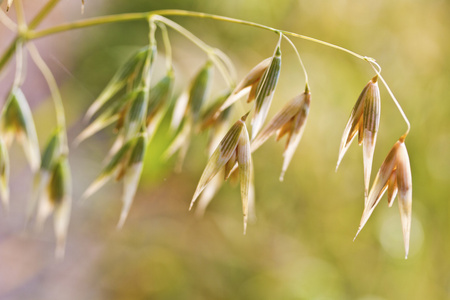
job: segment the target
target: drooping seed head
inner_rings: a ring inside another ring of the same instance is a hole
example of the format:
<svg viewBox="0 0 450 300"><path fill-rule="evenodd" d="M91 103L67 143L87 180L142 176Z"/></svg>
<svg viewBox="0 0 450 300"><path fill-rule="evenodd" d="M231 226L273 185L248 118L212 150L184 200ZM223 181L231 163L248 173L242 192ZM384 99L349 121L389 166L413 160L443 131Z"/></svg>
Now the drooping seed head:
<svg viewBox="0 0 450 300"><path fill-rule="evenodd" d="M411 222L412 190L412 180L409 158L404 141L403 136L394 146L389 153L379 170L376 176L368 197L363 213L357 235L364 226L382 197L386 190L388 190L388 203L391 207L394 198L397 193L403 232L405 251L407 257L409 250L409 242Z"/></svg>
<svg viewBox="0 0 450 300"><path fill-rule="evenodd" d="M363 126L362 125L363 135L363 146L364 168L365 197L367 198L370 180L373 158L380 118L380 94L377 82L378 76L376 76L369 82L364 101Z"/></svg>
<svg viewBox="0 0 450 300"><path fill-rule="evenodd" d="M276 133L277 135L277 141L285 135L288 136L284 153L284 159L282 171L280 178L282 181L285 172L301 139L306 124L311 97L309 90L306 90L305 92L295 97L290 101L280 110L260 133L251 143L252 152L259 148L262 144L266 142L269 137Z"/></svg>

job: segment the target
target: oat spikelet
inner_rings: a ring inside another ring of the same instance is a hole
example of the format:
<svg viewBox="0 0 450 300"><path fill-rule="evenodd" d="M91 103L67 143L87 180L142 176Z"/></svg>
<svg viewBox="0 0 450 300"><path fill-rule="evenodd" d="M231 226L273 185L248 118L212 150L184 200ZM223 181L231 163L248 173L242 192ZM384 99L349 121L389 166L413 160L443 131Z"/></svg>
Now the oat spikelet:
<svg viewBox="0 0 450 300"><path fill-rule="evenodd" d="M306 88L305 92L295 97L282 108L252 142L252 152L257 149L271 136L276 133L277 135L277 141L285 135L288 135L284 155L284 159L280 181L284 179L284 174L288 167L290 162L303 134L306 123L309 110L311 95L308 88Z"/></svg>
<svg viewBox="0 0 450 300"><path fill-rule="evenodd" d="M227 170L232 170L237 160L238 165L240 181L244 223L244 233L245 235L247 224L249 203L249 196L252 197L251 190L251 179L252 181L250 141L245 123L248 113L247 113L231 127L211 156L200 179L189 208L190 210L199 196L207 186L220 171L225 170L224 174L227 176Z"/></svg>
<svg viewBox="0 0 450 300"><path fill-rule="evenodd" d="M358 143L363 145L364 168L365 202L367 202L368 191L373 158L380 117L380 95L377 81L378 77L377 75L372 78L364 88L352 110L351 114L344 131L341 141L336 169L337 170L343 158L351 143L358 133L359 136Z"/></svg>
<svg viewBox="0 0 450 300"><path fill-rule="evenodd" d="M127 168L125 172L124 179L124 187L122 200L123 204L119 222L117 226L118 228L122 228L125 221L127 217L137 189L143 168L144 161L144 157L147 149L148 143L148 139L145 133L138 137L131 154L129 159Z"/></svg>
<svg viewBox="0 0 450 300"><path fill-rule="evenodd" d="M270 66L266 70L256 89L255 112L252 121L252 140L254 139L263 125L268 113L273 97L280 73L281 67L281 51L279 46L277 46L275 54L272 60Z"/></svg>
<svg viewBox="0 0 450 300"><path fill-rule="evenodd" d="M0 193L2 202L5 209L8 210L9 204L9 172L10 168L9 157L7 149L5 144L4 143L2 138L0 136Z"/></svg>
<svg viewBox="0 0 450 300"><path fill-rule="evenodd" d="M411 222L412 192L412 182L411 171L408 153L404 141L404 137L401 137L392 148L380 168L376 176L368 197L362 216L357 234L357 236L366 223L385 192L388 190L388 202L391 207L394 198L397 193L402 224L406 257L409 251L409 242Z"/></svg>
<svg viewBox="0 0 450 300"><path fill-rule="evenodd" d="M29 162L30 167L32 171L36 171L39 167L40 163L40 154L38 141L35 126L30 108L24 95L20 89L14 89L10 94L3 109L0 119L0 131L3 137L5 144L9 147L15 137L21 143L25 154Z"/></svg>
<svg viewBox="0 0 450 300"><path fill-rule="evenodd" d="M255 97L256 88L261 80L261 79L268 68L272 63L273 57L269 57L261 62L252 69L241 81L235 88L231 94L216 112L216 117L223 111L229 107L242 97L247 94L249 94L247 102L253 101Z"/></svg>
<svg viewBox="0 0 450 300"><path fill-rule="evenodd" d="M126 87L130 90L133 90L139 86L142 82L144 67L149 56L151 57L150 61L153 62L156 52L156 48L147 46L140 50L122 65L95 101L91 105L87 111L85 119L89 119L96 113L122 89Z"/></svg>

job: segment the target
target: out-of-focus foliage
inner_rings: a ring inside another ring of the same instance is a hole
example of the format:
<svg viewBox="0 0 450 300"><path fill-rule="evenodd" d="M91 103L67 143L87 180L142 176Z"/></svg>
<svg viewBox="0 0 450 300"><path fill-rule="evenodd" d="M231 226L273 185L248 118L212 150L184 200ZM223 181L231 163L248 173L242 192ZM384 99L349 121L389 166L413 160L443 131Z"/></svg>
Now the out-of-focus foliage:
<svg viewBox="0 0 450 300"><path fill-rule="evenodd" d="M181 1L110 0L86 2L85 16L169 8L189 9L240 18L319 38L375 58L383 68L383 73L411 121L412 130L406 142L411 162L413 186L413 216L409 259L404 261L401 223L396 205L389 209L385 197L354 243L352 239L357 230L364 203L362 151L352 144L336 173L334 172L341 136L351 109L364 85L375 74L367 64L341 52L304 41L295 41L309 72L311 103L307 127L282 184L278 181L284 144L267 143L254 154L257 223L251 224L243 237L239 188L224 185L200 220L187 210L207 159L206 136L194 138L181 174L172 173L174 162L161 160L162 152L170 143L168 118L162 121L161 130L150 143L140 187L124 228L116 232L115 227L121 206L119 188L113 185L81 204L75 201L64 262L54 261L51 227L47 224L44 238L23 238L19 234L23 220L22 210L26 197L23 170L11 170L11 209L9 217L0 217L0 298L5 299L376 299L445 299L450 297L450 250L448 188L450 181L450 150L448 84L450 80L449 2L441 0L399 1L305 1L277 0ZM75 46L67 50L76 62L61 63L74 66L60 83L71 129L69 139L73 139L82 129L80 118L123 61L147 42L147 25L143 22L109 25L86 30L83 35L73 33ZM241 77L260 61L271 55L278 36L261 30L216 21L177 17L177 21L203 39L231 56ZM71 159L76 200L101 169L101 163L114 138L110 135L101 133L72 150ZM381 87L381 118L373 170L377 170L392 146L406 127L385 90ZM171 32L174 58L176 97L205 61L205 55L176 33ZM283 65L269 118L290 99L304 89L304 78L293 52L283 43ZM44 141L48 136L50 105L48 101L32 107L39 138ZM217 96L225 85L217 75L211 97ZM13 166L26 165L14 153L10 159ZM155 68L155 79L165 76Z"/></svg>

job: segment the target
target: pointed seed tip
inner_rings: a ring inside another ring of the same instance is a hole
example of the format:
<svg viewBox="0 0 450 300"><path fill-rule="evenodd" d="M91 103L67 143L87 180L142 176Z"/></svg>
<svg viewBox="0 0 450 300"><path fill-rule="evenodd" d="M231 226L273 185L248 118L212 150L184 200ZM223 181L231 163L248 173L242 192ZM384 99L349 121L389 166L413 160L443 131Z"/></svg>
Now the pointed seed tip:
<svg viewBox="0 0 450 300"><path fill-rule="evenodd" d="M250 113L250 112L249 110L246 114L241 117L241 121L245 122L247 118Z"/></svg>
<svg viewBox="0 0 450 300"><path fill-rule="evenodd" d="M360 232L362 228L360 228L362 227L358 228L358 230L353 240L353 243L355 241Z"/></svg>
<svg viewBox="0 0 450 300"><path fill-rule="evenodd" d="M378 74L374 76L371 80L373 83L376 83L378 79Z"/></svg>

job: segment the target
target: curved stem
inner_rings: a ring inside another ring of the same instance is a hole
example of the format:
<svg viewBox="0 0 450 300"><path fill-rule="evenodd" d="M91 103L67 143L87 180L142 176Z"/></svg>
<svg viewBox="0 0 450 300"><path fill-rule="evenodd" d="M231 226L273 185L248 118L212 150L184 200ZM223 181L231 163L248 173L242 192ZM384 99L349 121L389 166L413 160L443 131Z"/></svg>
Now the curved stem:
<svg viewBox="0 0 450 300"><path fill-rule="evenodd" d="M17 26L14 21L12 21L0 8L0 22L7 28L12 31L16 31L17 30Z"/></svg>
<svg viewBox="0 0 450 300"><path fill-rule="evenodd" d="M45 62L40 55L38 50L33 43L28 43L27 47L32 59L41 72L45 79L48 85L54 104L56 113L57 125L61 128L63 149L63 153L67 154L68 150L67 136L65 115L63 103L61 95L59 91L57 83L51 71Z"/></svg>
<svg viewBox="0 0 450 300"><path fill-rule="evenodd" d="M38 13L32 20L29 24L28 26L28 30L32 30L36 28L43 20L52 10L54 7L60 0L50 0ZM10 45L0 58L0 70L1 72L8 61L9 61L13 54L16 49L16 45L18 41L24 39L23 37L19 36L17 36L11 43ZM26 33L30 33L29 31Z"/></svg>
<svg viewBox="0 0 450 300"><path fill-rule="evenodd" d="M192 42L207 54L211 60L216 66L230 87L234 87L234 81L231 77L224 65L222 61L218 59L214 51L214 49L205 43L189 31L183 27L176 23L166 18L159 15L153 15L151 19L159 21L172 28Z"/></svg>
<svg viewBox="0 0 450 300"><path fill-rule="evenodd" d="M144 13L134 13L106 16L64 24L40 31L30 33L30 38L37 38L64 31L86 27L103 24L128 21L137 20L141 20L153 15L176 16L181 16L201 18L209 19L244 25L262 29L274 32L280 32L286 35L298 38L320 44L345 52L365 61L374 61L374 59L366 56L361 55L348 49L317 39L307 36L283 30L279 30L269 26L267 26L253 22L232 18L211 14L190 11L178 10L158 10Z"/></svg>
<svg viewBox="0 0 450 300"><path fill-rule="evenodd" d="M306 85L308 86L309 84L308 80L308 76L307 72L300 55L298 51L298 50L293 43L287 36L283 34L283 36L290 44L294 50L297 55L299 62L304 73Z"/></svg>
<svg viewBox="0 0 450 300"><path fill-rule="evenodd" d="M35 29L43 20L53 9L59 2L61 0L50 0L39 12L33 19L29 24L28 27L31 30Z"/></svg>
<svg viewBox="0 0 450 300"><path fill-rule="evenodd" d="M15 6L16 14L18 25L19 33L28 31L27 30L27 25L25 19L23 7L22 2L23 1L17 0L14 2Z"/></svg>
<svg viewBox="0 0 450 300"><path fill-rule="evenodd" d="M22 84L23 72L24 68L23 67L24 60L23 51L23 43L20 41L18 41L16 47L15 46L16 52L15 50L16 56L16 69L15 76L13 84L13 88L17 88Z"/></svg>
<svg viewBox="0 0 450 300"><path fill-rule="evenodd" d="M398 101L389 87L387 83L380 73L381 71L381 67L375 62L369 62L371 66L377 74L379 79L381 80L392 99L393 101L397 107L405 122L407 126L407 129L405 133L402 137L403 141L408 134L410 130L411 126L409 121L401 106Z"/></svg>
<svg viewBox="0 0 450 300"><path fill-rule="evenodd" d="M160 28L161 29L162 37L164 45L166 58L166 67L167 71L173 70L172 69L172 50L168 33L166 26L165 27L164 23L158 22L157 24Z"/></svg>

